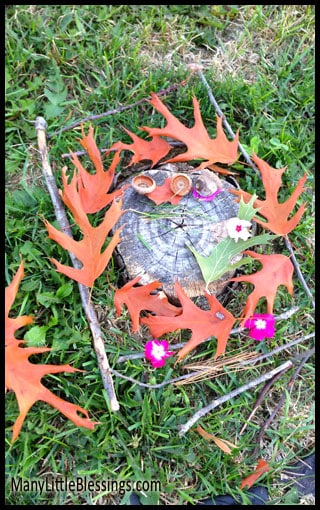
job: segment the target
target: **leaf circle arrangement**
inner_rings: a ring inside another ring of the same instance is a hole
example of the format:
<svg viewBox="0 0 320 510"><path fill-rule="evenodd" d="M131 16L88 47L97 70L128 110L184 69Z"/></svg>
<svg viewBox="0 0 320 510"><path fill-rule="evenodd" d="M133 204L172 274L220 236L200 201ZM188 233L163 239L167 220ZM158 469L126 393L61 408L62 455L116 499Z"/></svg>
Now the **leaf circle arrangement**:
<svg viewBox="0 0 320 510"><path fill-rule="evenodd" d="M245 191L225 188L214 199L216 204L224 204L224 193L234 193L237 200L228 215L244 222L256 221L267 233L247 238L224 236L214 247L208 242L213 206L210 201L197 202L190 192L183 196L173 193L170 187L170 174L165 178L165 170L148 172L155 181L161 177L155 190L145 195L136 194L135 203L138 216L131 215L131 220L139 235L144 258L148 256L150 247L159 242L173 243L173 231L177 248L169 265L175 293L179 301L179 307L171 304L164 293L158 290L164 284L155 278L154 282L145 284L139 275L114 293L115 312L120 315L125 304L128 309L132 322L132 331L138 331L140 324L147 325L152 337L160 338L167 333L182 329L191 330L191 338L177 353L177 362L181 360L197 346L210 337L217 338L216 358L224 355L231 329L237 320L209 291L222 275L249 261L258 260L262 266L260 270L250 275L236 277L232 280L248 282L255 287L246 300L241 316L241 325L253 316L261 298L266 298L268 315L273 315L277 289L284 284L293 295L293 266L289 257L277 254L259 254L250 250L251 246L265 244L276 236L285 236L297 226L306 208L303 204L292 214L307 178L307 174L300 178L291 196L284 202L278 203L278 193L285 169L275 169L253 153L252 159L260 171L266 199L261 200ZM52 258L57 270L86 288L93 288L97 278L103 274L115 248L121 241L121 236L126 235L125 214L127 202L131 206L133 187L123 188L110 192L116 168L121 159L121 153L128 150L134 153L130 164L149 159L154 168L172 149L165 137L184 143L186 151L161 163L167 164L201 159L201 163L195 171L199 172L213 165L217 173L226 174L233 172L217 167L216 163L231 165L238 159L238 131L232 141L228 140L222 128L222 118L217 116L217 137L211 139L201 119L199 102L193 98L195 124L192 128L187 128L173 115L156 94L152 92L152 99L148 102L168 121L164 128L141 127L152 139L147 141L126 130L134 142L128 145L117 141L110 149L116 150L109 169L104 170L100 152L95 142L91 125L87 136L83 129L80 141L94 165L96 172L92 174L85 169L76 154L72 153L72 162L75 168L72 178L67 183L66 172L62 171L62 200L71 213L82 234L82 239L76 241L68 234L45 221L49 237L75 256L80 263L75 267L69 267ZM66 403L41 385L40 380L45 374L77 370L67 365L34 365L27 360L31 354L45 352L47 348L22 347L25 340L17 340L14 335L18 328L32 323L31 317L10 318L9 314L24 272L23 262L6 291L6 387L16 392L20 413L13 428L12 441L16 440L29 409L36 400L44 400L61 411L77 425L92 429L96 424L89 419L87 411L73 404ZM183 269L202 275L205 285L203 292L210 309L202 311L188 296L182 283L175 278L176 264L183 264L183 260L178 259L179 251L190 250L194 256L194 265ZM153 202L153 214L157 213L157 205L168 202L172 208L160 227L156 226L150 237L142 220L146 202ZM208 217L204 232L198 232L194 242L191 228L197 230L197 213ZM98 226L92 227L89 216L107 208ZM191 219L185 212L185 204L194 200L195 214ZM84 419L77 416L77 410L85 414ZM88 321L93 323L92 317L88 312ZM235 229L242 225L236 220ZM161 260L156 260L156 264L161 266Z"/></svg>

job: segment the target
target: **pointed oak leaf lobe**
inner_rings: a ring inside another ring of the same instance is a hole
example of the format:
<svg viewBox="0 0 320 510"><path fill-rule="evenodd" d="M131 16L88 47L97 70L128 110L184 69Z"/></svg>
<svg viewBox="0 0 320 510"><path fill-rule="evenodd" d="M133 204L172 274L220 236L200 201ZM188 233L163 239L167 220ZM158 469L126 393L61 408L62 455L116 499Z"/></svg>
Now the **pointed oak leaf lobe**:
<svg viewBox="0 0 320 510"><path fill-rule="evenodd" d="M151 282L150 284L134 287L142 277L138 276L126 284L120 289L116 290L114 298L114 303L117 315L120 316L123 305L126 305L132 321L132 331L137 332L139 328L140 311L146 311L153 312L159 315L170 316L175 316L181 313L182 309L169 303L167 298L163 292L160 294L151 294L151 292L161 287L161 283L158 281Z"/></svg>
<svg viewBox="0 0 320 510"><path fill-rule="evenodd" d="M274 169L263 160L253 153L252 159L260 171L265 192L266 200L255 199L254 207L259 208L259 214L267 219L267 222L255 217L255 221L264 227L279 235L285 235L292 231L298 224L305 210L305 206L303 203L294 215L288 221L288 218L295 206L298 198L304 190L303 186L307 178L307 173L299 180L297 185L291 196L283 203L278 203L278 192L282 182L282 176L286 168ZM232 193L243 197L246 204L252 198L251 194L242 190L231 190Z"/></svg>
<svg viewBox="0 0 320 510"><path fill-rule="evenodd" d="M176 280L175 285L175 291L183 310L181 314L175 317L169 317L151 316L141 319L141 323L145 324L149 327L151 335L155 337L159 337L166 333L181 329L188 329L192 331L192 336L186 344L178 353L178 361L181 361L188 353L205 340L213 336L217 338L217 349L214 358L224 354L231 329L236 319L219 302L215 296L205 293L205 295L210 305L210 311L205 311L196 306L186 294L180 284Z"/></svg>
<svg viewBox="0 0 320 510"><path fill-rule="evenodd" d="M86 214L83 208L80 196L77 190L77 178L75 174L70 183L67 183L66 171L62 171L63 188L62 198L65 204L70 210L83 235L83 239L79 241L73 239L64 233L55 228L45 219L45 225L49 233L49 237L58 243L65 249L73 253L78 260L82 262L83 267L78 269L64 265L54 259L52 259L58 271L86 286L92 287L96 278L101 275L109 261L115 247L120 241L120 232L122 228L117 229L105 250L101 253L101 250L109 232L118 220L123 212L121 209L122 202L121 198L113 202L111 206L105 214L103 221L96 227L92 227Z"/></svg>
<svg viewBox="0 0 320 510"><path fill-rule="evenodd" d="M217 163L232 164L237 160L238 154L238 144L239 132L238 130L233 141L228 140L222 128L222 117L217 117L217 138L211 139L203 123L198 101L194 96L193 101L195 122L193 128L188 128L181 123L168 109L155 93L151 93L152 99L148 102L159 112L164 116L167 121L167 125L163 128L156 128L142 127L150 136L168 136L183 142L187 147L187 151L166 161L171 162L187 161L200 158L206 160L198 168L204 168L211 164Z"/></svg>
<svg viewBox="0 0 320 510"><path fill-rule="evenodd" d="M24 275L24 266L22 261L19 268L11 283L6 289L5 294L6 305L5 328L6 341L5 356L5 383L6 389L14 391L17 399L20 413L14 424L13 429L12 441L13 443L19 434L24 421L29 410L36 401L41 400L46 402L57 409L73 422L77 426L82 426L92 430L96 423L91 421L86 410L74 404L70 403L55 395L49 390L41 384L41 380L45 375L62 372L67 372L71 373L79 370L68 365L63 365L59 366L53 365L34 364L29 361L29 356L51 351L51 348L24 347L20 347L21 344L25 344L25 340L18 340L14 337L15 331L21 327L32 322L32 318L27 316L23 316L16 318L10 318L8 315L15 298L20 282ZM78 413L85 415L85 418L79 416Z"/></svg>
<svg viewBox="0 0 320 510"><path fill-rule="evenodd" d="M115 152L112 162L108 170L104 172L101 155L93 136L93 129L90 125L88 135L85 134L82 126L82 139L78 140L85 149L95 168L96 172L93 175L84 168L76 154L70 151L72 156L71 160L78 172L77 177L78 190L84 212L89 213L94 213L99 211L110 203L116 198L122 195L122 190L116 190L111 193L107 193L113 181L116 168L120 160L120 154Z"/></svg>
<svg viewBox="0 0 320 510"><path fill-rule="evenodd" d="M163 184L156 187L155 190L150 193L146 194L147 197L153 201L157 206L163 203L168 202L174 205L178 204L183 197L173 193L170 187L171 178L166 178Z"/></svg>
<svg viewBox="0 0 320 510"><path fill-rule="evenodd" d="M252 474L243 479L240 486L240 489L244 489L246 487L249 489L256 481L263 474L269 471L270 467L266 461L262 459L259 459L258 462L257 466Z"/></svg>
<svg viewBox="0 0 320 510"><path fill-rule="evenodd" d="M155 136L150 140L145 140L139 137L127 129L123 128L128 135L132 138L133 142L132 144L126 144L121 142L117 142L112 145L111 149L116 149L120 152L123 150L129 150L134 153L134 154L130 161L129 166L130 166L144 160L151 160L152 162L151 168L153 168L160 160L166 156L171 149L171 147L164 139L159 136Z"/></svg>
<svg viewBox="0 0 320 510"><path fill-rule="evenodd" d="M244 275L230 279L230 281L238 281L252 283L255 287L252 293L248 296L244 310L244 317L241 323L242 326L249 317L253 315L256 307L260 298L265 297L267 301L267 314L273 314L273 306L278 287L285 284L291 296L293 293L293 284L292 279L294 267L289 257L279 254L272 254L264 255L248 250L243 252L258 260L263 266L262 270L250 275Z"/></svg>

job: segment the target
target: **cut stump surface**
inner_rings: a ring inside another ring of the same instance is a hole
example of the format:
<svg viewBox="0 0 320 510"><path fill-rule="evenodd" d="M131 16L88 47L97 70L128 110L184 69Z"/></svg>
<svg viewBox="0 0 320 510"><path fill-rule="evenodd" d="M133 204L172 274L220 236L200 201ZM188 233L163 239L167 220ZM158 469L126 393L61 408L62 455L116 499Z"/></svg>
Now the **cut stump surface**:
<svg viewBox="0 0 320 510"><path fill-rule="evenodd" d="M199 266L188 245L192 247L204 256L209 256L212 250L217 243L227 236L225 221L237 215L239 207L234 196L229 190L236 188L225 180L221 180L222 192L215 196L212 201L204 201L194 198L192 191L181 198L179 204L175 205L168 203L157 205L146 195L139 194L130 185L125 189L122 208L125 212L116 224L115 229L122 225L121 241L117 247L117 253L124 264L129 280L141 275L140 284L146 284L156 280L162 283L164 291L172 301L176 301L174 290L175 278L179 281L188 296L192 298L202 295L206 288ZM153 178L158 186L163 184L166 179L181 171L181 165L167 164L157 168L144 172ZM234 274L226 273L223 277L209 285L208 290L213 294L220 294L227 282ZM183 171L189 175L194 183L201 173L189 165L184 165ZM122 186L131 183L133 176L123 182Z"/></svg>

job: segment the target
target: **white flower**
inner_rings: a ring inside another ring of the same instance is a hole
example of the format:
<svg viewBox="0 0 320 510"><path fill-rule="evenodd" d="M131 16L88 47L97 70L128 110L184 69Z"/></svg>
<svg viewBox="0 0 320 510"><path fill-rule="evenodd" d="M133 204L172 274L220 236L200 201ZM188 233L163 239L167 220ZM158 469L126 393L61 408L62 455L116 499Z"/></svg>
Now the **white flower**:
<svg viewBox="0 0 320 510"><path fill-rule="evenodd" d="M246 220L242 220L237 217L233 217L228 220L226 225L227 229L228 235L236 241L237 243L238 239L247 240L251 235L251 234L248 229L251 227L251 222L250 222Z"/></svg>

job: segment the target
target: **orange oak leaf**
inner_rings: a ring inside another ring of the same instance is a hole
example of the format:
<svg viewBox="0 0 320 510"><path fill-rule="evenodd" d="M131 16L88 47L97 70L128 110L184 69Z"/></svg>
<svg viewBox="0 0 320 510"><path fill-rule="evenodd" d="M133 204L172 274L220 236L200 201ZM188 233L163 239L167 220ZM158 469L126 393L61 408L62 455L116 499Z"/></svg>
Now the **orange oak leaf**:
<svg viewBox="0 0 320 510"><path fill-rule="evenodd" d="M15 299L20 283L24 276L24 264L22 260L21 263L9 286L5 289L5 329L6 333L5 338L5 346L16 345L17 340L14 335L16 330L20 328L33 322L33 318L30 316L21 316L14 318L9 318L9 313Z"/></svg>
<svg viewBox="0 0 320 510"><path fill-rule="evenodd" d="M5 322L5 337L6 342L5 355L5 383L6 389L14 391L17 399L20 413L13 426L12 443L15 441L19 434L24 421L29 410L36 401L41 400L46 402L60 411L77 426L81 426L92 430L97 423L90 420L86 410L74 404L68 402L55 395L49 390L41 384L41 380L45 375L62 372L69 372L82 371L67 365L63 365L59 366L53 365L34 364L29 361L29 356L50 351L50 348L20 347L21 344L25 344L25 340L17 340L14 335L17 330L23 326L32 323L33 319L28 316L23 316L15 318L9 318L10 309L15 299L20 282L24 275L24 266L22 261L20 266L10 285L5 290L6 311ZM77 413L82 413L85 417L80 417Z"/></svg>
<svg viewBox="0 0 320 510"><path fill-rule="evenodd" d="M236 448L237 446L229 441L225 440L223 440L212 434L208 433L199 425L195 429L198 433L208 441L214 441L215 444L223 451L228 454L232 454L231 448Z"/></svg>
<svg viewBox="0 0 320 510"><path fill-rule="evenodd" d="M122 228L117 229L105 250L101 253L102 248L109 232L119 219L123 212L121 209L122 202L121 198L113 202L111 206L105 214L103 221L96 227L92 227L86 214L83 209L81 200L77 188L77 178L75 174L70 183L67 183L66 171L63 169L62 174L63 188L62 199L71 212L83 235L83 239L79 241L72 239L66 234L53 227L46 219L45 225L49 233L49 238L60 244L63 248L72 252L83 265L80 269L73 268L62 264L55 259L51 259L54 263L58 271L88 287L92 287L96 278L101 275L109 261L115 247L120 241L120 232Z"/></svg>
<svg viewBox="0 0 320 510"><path fill-rule="evenodd" d="M230 279L230 281L240 281L252 283L255 287L252 293L248 296L243 313L245 314L244 318L241 323L243 325L247 319L253 315L256 307L260 298L266 297L267 303L267 313L272 315L274 302L278 287L285 284L291 296L293 293L293 284L292 279L294 268L289 257L279 254L273 254L263 255L249 250L242 252L256 259L263 265L262 269L253 274L240 276Z"/></svg>
<svg viewBox="0 0 320 510"><path fill-rule="evenodd" d="M112 145L111 149L116 149L120 152L123 150L129 150L135 154L130 161L129 166L130 166L143 160L151 160L152 162L151 169L157 163L164 157L168 154L172 147L164 139L159 136L155 136L150 140L145 140L139 137L127 129L123 128L126 132L132 138L133 142L132 144L126 144L121 142L117 142Z"/></svg>
<svg viewBox="0 0 320 510"><path fill-rule="evenodd" d="M243 479L240 486L240 490L246 487L251 488L251 487L261 475L269 471L270 467L266 461L262 459L259 459L258 462L257 466L252 474Z"/></svg>
<svg viewBox="0 0 320 510"><path fill-rule="evenodd" d="M135 287L134 285L138 283L142 276L138 276L130 281L121 288L116 290L114 298L114 303L117 315L120 316L122 307L124 304L126 305L132 321L132 331L137 333L139 326L140 312L143 310L156 313L157 315L174 316L179 315L182 311L181 307L177 307L169 303L166 296L163 292L152 294L163 285L158 281L155 281L149 284Z"/></svg>
<svg viewBox="0 0 320 510"><path fill-rule="evenodd" d="M291 196L283 203L278 203L278 192L282 182L282 175L286 169L286 167L279 169L273 168L261 158L253 154L252 159L260 171L266 198L265 200L256 199L253 205L255 208L259 208L259 213L268 221L263 221L255 216L254 220L258 223L276 234L285 235L292 231L298 224L305 210L305 204L302 204L294 215L288 221L288 218L295 206L298 198L304 190L303 186L307 178L307 174L300 178L296 187ZM242 190L232 190L233 193L243 197L244 202L248 203L252 196L251 194Z"/></svg>
<svg viewBox="0 0 320 510"><path fill-rule="evenodd" d="M187 147L187 151L166 161L171 162L188 161L194 159L206 159L198 168L204 168L208 165L218 162L228 164L234 163L238 157L238 147L239 129L233 141L227 139L222 127L222 117L217 117L217 137L214 139L210 138L202 120L198 101L194 96L193 101L195 122L193 128L187 128L173 115L156 94L151 92L152 99L148 102L159 112L164 116L167 121L167 125L163 128L156 128L142 127L150 136L167 136L182 141Z"/></svg>
<svg viewBox="0 0 320 510"><path fill-rule="evenodd" d="M175 291L184 311L179 316L173 317L150 316L141 319L141 323L145 324L149 327L151 335L155 337L159 337L166 333L181 329L190 329L192 332L192 336L183 348L178 351L178 361L181 361L188 353L205 340L212 336L217 337L217 350L214 359L223 354L224 354L230 331L236 319L219 302L216 297L205 292L205 295L210 305L210 311L205 311L196 306L186 294L180 284L176 280L175 285Z"/></svg>
<svg viewBox="0 0 320 510"><path fill-rule="evenodd" d="M159 205L165 202L169 202L173 205L178 204L183 197L175 194L171 191L170 185L171 177L165 179L164 183L160 186L156 186L155 190L145 195L146 196L158 205Z"/></svg>
<svg viewBox="0 0 320 510"><path fill-rule="evenodd" d="M116 167L120 160L120 154L116 152L112 162L108 170L104 171L100 152L93 137L94 129L90 125L88 135L85 134L82 126L82 139L78 139L87 152L95 168L96 173L91 174L84 168L76 154L70 151L72 156L71 160L78 172L77 178L78 190L84 212L89 213L94 213L100 210L110 203L116 198L122 195L123 191L120 189L111 193L107 193L113 181Z"/></svg>

